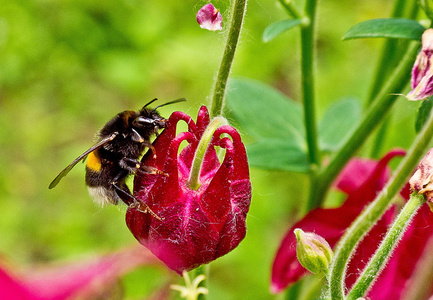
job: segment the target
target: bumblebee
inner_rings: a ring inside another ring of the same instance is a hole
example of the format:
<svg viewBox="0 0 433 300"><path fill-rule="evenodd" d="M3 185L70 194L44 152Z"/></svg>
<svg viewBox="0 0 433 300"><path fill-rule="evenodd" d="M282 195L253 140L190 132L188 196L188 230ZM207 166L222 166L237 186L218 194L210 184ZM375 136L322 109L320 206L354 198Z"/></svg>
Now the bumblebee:
<svg viewBox="0 0 433 300"><path fill-rule="evenodd" d="M178 102L185 101L185 99L179 99L157 106L154 109L147 107L158 99L154 99L137 111L128 110L120 113L115 116L107 123L103 127L99 132L99 141L78 157L70 164L58 174L49 186L49 190L53 188L64 178L77 163L87 158L85 180L90 194L94 199L95 202L101 205L110 204L116 205L121 201L128 205L137 207L144 212L148 212L158 218L144 203L140 203L131 193L125 181L129 175L134 174L138 171L143 171L148 173L163 174L164 173L152 167L143 165L138 161L146 147L154 152L154 149L150 140L154 135L157 135L159 130L165 128L166 120L156 110L157 108Z"/></svg>

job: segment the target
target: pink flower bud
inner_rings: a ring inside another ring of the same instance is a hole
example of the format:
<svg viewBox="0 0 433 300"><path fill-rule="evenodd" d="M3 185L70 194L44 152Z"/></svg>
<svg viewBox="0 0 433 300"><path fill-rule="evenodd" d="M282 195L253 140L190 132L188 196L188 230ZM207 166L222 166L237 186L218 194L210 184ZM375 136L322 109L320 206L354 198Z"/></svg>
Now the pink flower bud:
<svg viewBox="0 0 433 300"><path fill-rule="evenodd" d="M156 156L151 151L141 159L143 164L160 170L166 174L152 174L140 172L135 176L134 195L138 200L144 202L159 218L129 206L126 216L126 221L130 230L140 243L144 245L169 267L179 273L209 262L233 250L245 236L246 232L245 222L251 199L251 185L245 148L237 131L232 126L213 126L215 119L210 122L207 109L203 105L199 112L196 124L188 115L181 112L173 112L166 124L166 128L154 143ZM176 126L179 120L184 120L188 125L188 131L180 133L176 136ZM218 158L215 145L225 149L225 156L221 164ZM178 154L180 144L185 141L189 144ZM223 133L227 137L220 137Z"/></svg>
<svg viewBox="0 0 433 300"><path fill-rule="evenodd" d="M433 43L433 29L427 29L422 36L422 48L416 59L412 72L411 84L412 90L408 93L407 98L410 100L422 100L429 97L433 95L433 74L432 65Z"/></svg>
<svg viewBox="0 0 433 300"><path fill-rule="evenodd" d="M211 30L211 31L222 30L222 25L221 27L222 20L222 16L218 9L216 9L212 4L208 4L204 6L198 11L196 18L201 28Z"/></svg>

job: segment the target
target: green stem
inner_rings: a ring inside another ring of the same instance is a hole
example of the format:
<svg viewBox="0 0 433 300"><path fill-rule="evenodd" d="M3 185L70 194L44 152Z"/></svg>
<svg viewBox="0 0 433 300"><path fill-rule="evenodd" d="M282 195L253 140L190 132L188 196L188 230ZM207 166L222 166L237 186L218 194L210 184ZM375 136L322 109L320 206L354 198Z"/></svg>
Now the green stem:
<svg viewBox="0 0 433 300"><path fill-rule="evenodd" d="M425 203L425 196L413 193L410 199L406 204L387 233L376 252L354 285L347 298L349 300L355 300L364 295L370 287L374 280L379 275L382 270L384 265L390 257L397 244L421 205Z"/></svg>
<svg viewBox="0 0 433 300"><path fill-rule="evenodd" d="M305 10L305 18L309 20L309 22L305 22L301 27L301 72L302 76L301 80L302 84L302 91L304 114L304 121L306 132L306 136L308 148L309 160L313 170L318 166L320 166L320 154L318 146L317 137L315 102L314 70L314 36L316 13L316 4L317 0L307 0Z"/></svg>
<svg viewBox="0 0 433 300"><path fill-rule="evenodd" d="M287 0L279 0L280 3L283 7L288 13L291 16L296 19L301 19L302 17L298 10L294 6L292 2L293 1Z"/></svg>
<svg viewBox="0 0 433 300"><path fill-rule="evenodd" d="M385 116L395 102L398 96L390 93L396 93L400 92L409 80L410 74L414 59L418 51L418 43L412 43L409 48L406 54L383 88L378 94L361 122L341 148L332 159L328 165L319 173L314 185L311 185L310 192L310 196L308 204L308 209L310 210L321 205L332 182L353 155L364 142L378 124Z"/></svg>
<svg viewBox="0 0 433 300"><path fill-rule="evenodd" d="M387 116L382 122L382 123L375 137L371 151L370 156L372 158L373 158L377 159L381 153L382 148L385 143L389 126L391 125L391 116Z"/></svg>
<svg viewBox="0 0 433 300"><path fill-rule="evenodd" d="M302 281L298 281L291 287L286 291L284 299L286 300L299 299L302 289L303 282Z"/></svg>
<svg viewBox="0 0 433 300"><path fill-rule="evenodd" d="M374 75L367 102L369 104L372 102L379 91L388 75L390 70L395 63L395 52L397 52L397 45L398 39L385 39L384 45L382 49L379 61L377 65L375 75ZM396 0L391 17L392 18L402 17L404 12L404 7L407 0ZM390 55L393 59L390 59Z"/></svg>
<svg viewBox="0 0 433 300"><path fill-rule="evenodd" d="M411 6L410 6L411 8L407 17L407 18L412 19L416 19L419 11L420 9L420 5L419 7L418 2L417 0L413 0Z"/></svg>
<svg viewBox="0 0 433 300"><path fill-rule="evenodd" d="M246 9L247 0L235 0L233 7L232 20L228 35L224 52L214 87L211 106L211 117L220 116L223 112L225 92L229 75L238 43L243 20Z"/></svg>
<svg viewBox="0 0 433 300"><path fill-rule="evenodd" d="M401 188L423 156L425 149L428 145L433 135L433 114L431 114L428 121L412 145L407 154L400 164L392 177L376 198L358 217L351 225L341 239L336 250L330 269L330 292L333 300L344 299L344 281L345 269L348 263L349 258L359 242L362 238L371 228L387 209L393 198Z"/></svg>
<svg viewBox="0 0 433 300"><path fill-rule="evenodd" d="M425 12L425 13L430 20L433 21L433 14L432 7L430 7L429 1L423 0L421 0L421 5Z"/></svg>
<svg viewBox="0 0 433 300"><path fill-rule="evenodd" d="M192 164L190 176L188 180L187 184L189 188L194 190L198 190L201 185L200 178L200 174L202 165L207 149L215 131L221 126L227 124L227 120L222 117L215 117L210 123L204 131L196 150Z"/></svg>
<svg viewBox="0 0 433 300"><path fill-rule="evenodd" d="M409 41L389 38L385 40L381 53L379 61L377 65L375 75L373 79L368 98L366 102L369 105L380 90L380 88L387 77L392 70L393 66L398 63L400 53L406 49ZM371 152L369 157L376 158L379 156L387 134L390 122L389 118L386 118L383 122L374 140ZM390 17L393 18L399 18L404 16L405 8L407 0L396 0L393 10Z"/></svg>

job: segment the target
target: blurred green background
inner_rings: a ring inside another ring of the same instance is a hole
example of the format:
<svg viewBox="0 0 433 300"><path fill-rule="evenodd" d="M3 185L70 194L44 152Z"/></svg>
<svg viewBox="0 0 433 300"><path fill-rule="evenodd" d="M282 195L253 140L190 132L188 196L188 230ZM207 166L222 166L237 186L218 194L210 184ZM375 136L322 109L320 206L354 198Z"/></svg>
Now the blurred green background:
<svg viewBox="0 0 433 300"><path fill-rule="evenodd" d="M114 0L96 1L74 0L3 0L0 7L0 253L8 260L21 267L61 260L76 260L98 253L106 253L137 242L128 230L124 221L125 208L107 207L102 209L93 204L84 184L84 167L79 165L53 190L48 190L48 185L58 172L91 145L99 128L118 112L128 109L137 109L155 97L165 101L186 97L188 102L160 108L161 114L168 117L173 110L182 110L195 117L199 106L207 103L224 45L225 32L212 32L200 29L194 17L197 11L206 1L174 1ZM274 299L269 293L270 270L274 254L285 231L295 220L306 194L307 180L303 174L252 169L253 195L246 239L231 253L211 264L210 292L209 299ZM342 41L341 37L353 25L363 20L390 16L392 1L331 0L319 2L317 82L318 116L322 114L331 103L343 97L353 96L363 103L368 93L369 85L383 40L373 39ZM300 100L299 31L295 29L266 44L260 40L266 25L287 17L276 1L253 1L249 3L232 75L258 79L277 88L293 99ZM384 151L396 146L408 147L414 135L413 119L418 103L409 103L402 96L392 114L392 130L386 141ZM168 273L162 269L154 268L136 271L124 278L127 299L140 299L151 293ZM229 7L227 1L212 2L226 17ZM226 31L228 26L225 20L223 26Z"/></svg>

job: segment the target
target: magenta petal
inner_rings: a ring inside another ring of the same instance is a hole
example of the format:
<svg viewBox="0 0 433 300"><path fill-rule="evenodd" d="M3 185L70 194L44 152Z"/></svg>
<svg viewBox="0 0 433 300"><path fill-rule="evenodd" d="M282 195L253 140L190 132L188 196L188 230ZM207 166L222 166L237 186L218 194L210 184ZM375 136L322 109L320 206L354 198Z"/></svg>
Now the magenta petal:
<svg viewBox="0 0 433 300"><path fill-rule="evenodd" d="M190 133L181 133L173 140L169 149L166 150L164 166L160 170L167 175L159 174L143 174L146 176L136 176L136 179L134 187L136 187L136 197L139 199L146 199L145 203L157 214L163 210L166 207L175 203L180 194L179 178L177 154L180 144L190 136ZM157 178L153 185L147 185L147 179L150 178ZM153 195L150 191L154 189L159 191L158 196ZM164 188L170 185L170 189ZM141 189L137 188L141 185ZM142 181L138 180L142 178ZM143 163L146 164L145 160Z"/></svg>
<svg viewBox="0 0 433 300"><path fill-rule="evenodd" d="M217 251L217 257L221 256L227 253L233 249L242 241L246 234L246 218L251 202L251 183L249 179L232 182L231 187L232 196L231 197L231 209L226 219L226 223L221 233L220 240Z"/></svg>
<svg viewBox="0 0 433 300"><path fill-rule="evenodd" d="M2 299L17 300L42 300L42 299L31 293L20 281L9 274L4 269L0 268L0 294Z"/></svg>
<svg viewBox="0 0 433 300"><path fill-rule="evenodd" d="M368 203L374 199L378 191L380 191L388 179L389 173L387 166L388 161L398 155L402 155L405 153L400 150L394 150L389 153L377 163L375 168L363 176L363 182L352 179L348 180L345 189L351 191L346 201L340 208L328 209L319 208L309 212L305 217L289 229L284 238L279 248L274 261L272 271L272 278L271 291L275 293L280 292L289 285L294 283L307 273L297 260L296 253L296 240L293 230L296 228L300 228L306 232L313 232L323 237L333 247L348 227ZM365 264L369 256L374 250L381 238L382 234L386 232L386 226L391 221L392 211L388 211L373 229L371 232L362 242L357 253L352 261L361 263L359 264L351 264L349 270L346 283L349 287L353 282L355 277L350 274L357 274L359 269ZM350 165L359 169L358 163Z"/></svg>
<svg viewBox="0 0 433 300"><path fill-rule="evenodd" d="M145 228L140 228L140 222L142 213L132 209L128 209L126 218L128 226L138 241L150 250L171 269L181 274L183 270L190 270L204 263L207 263L215 259L215 250L219 236L213 229L211 224L207 221L207 217L200 211L197 201L191 200L189 205L187 206L179 202L167 208L160 217L165 221L153 226L153 230L144 233ZM188 218L183 217L188 215ZM131 219L135 217L135 220Z"/></svg>
<svg viewBox="0 0 433 300"><path fill-rule="evenodd" d="M347 194L348 194L356 190L364 183L365 177L369 177L375 169L377 165L377 161L370 159L361 159L355 158L350 160L341 172L336 179L334 184L336 188Z"/></svg>
<svg viewBox="0 0 433 300"><path fill-rule="evenodd" d="M229 134L233 141L232 144L234 149L232 154L234 167L233 169L234 173L233 174L233 178L240 179L245 179L249 178L249 172L247 156L245 147L241 140L241 138L239 134L233 127L229 126L221 126L215 133L215 135L219 136L224 133ZM221 145L222 147L226 148L225 146Z"/></svg>
<svg viewBox="0 0 433 300"><path fill-rule="evenodd" d="M207 106L201 106L199 110L196 124L197 128L197 132L196 130L198 136L201 136L208 125L209 125L210 121L209 113L206 107Z"/></svg>
<svg viewBox="0 0 433 300"><path fill-rule="evenodd" d="M222 16L220 12L211 4L208 4L204 6L198 11L196 18L201 28L206 29L213 31L222 29L221 22L222 24Z"/></svg>
<svg viewBox="0 0 433 300"><path fill-rule="evenodd" d="M201 206L205 213L208 217L210 222L215 226L217 231L220 232L225 223L228 212L231 206L230 199L230 178L226 175L230 172L231 164L227 163L227 155L225 160L211 180L209 185L206 190L203 194L201 201Z"/></svg>
<svg viewBox="0 0 433 300"><path fill-rule="evenodd" d="M372 159L353 158L348 163L337 177L334 184L337 188L347 194L351 193L358 189L362 185L364 184L366 178L370 177L377 167L378 162ZM388 164L389 160L396 156L396 155L401 156L405 155L405 150L401 149L395 149L387 153L385 157L381 159L381 164ZM379 185L383 185L389 177L389 170L386 170L381 176L378 183Z"/></svg>

